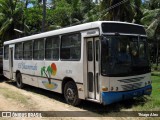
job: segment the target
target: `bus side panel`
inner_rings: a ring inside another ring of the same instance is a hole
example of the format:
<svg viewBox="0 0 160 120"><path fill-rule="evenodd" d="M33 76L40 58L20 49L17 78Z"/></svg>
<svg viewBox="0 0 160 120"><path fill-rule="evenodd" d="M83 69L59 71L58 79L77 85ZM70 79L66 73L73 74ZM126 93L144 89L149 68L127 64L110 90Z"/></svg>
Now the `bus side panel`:
<svg viewBox="0 0 160 120"><path fill-rule="evenodd" d="M9 79L10 78L9 65L9 60L3 60L3 75Z"/></svg>
<svg viewBox="0 0 160 120"><path fill-rule="evenodd" d="M62 81L54 79L54 78L49 80L46 78L39 77L37 78L38 80L39 87L44 89L56 92L61 93L62 93L61 89Z"/></svg>
<svg viewBox="0 0 160 120"><path fill-rule="evenodd" d="M45 61L45 66L41 66L41 68L37 68L40 70L36 72L38 73L36 74L42 74L40 75L46 79L44 79L38 80L39 83L39 87L44 88L50 90L52 87L52 90L57 92L62 93L62 82L66 77L69 78L70 78L76 83L80 99L84 99L83 76L83 65L81 61L49 61ZM51 83L50 85L48 84ZM49 79L50 78L52 79Z"/></svg>
<svg viewBox="0 0 160 120"><path fill-rule="evenodd" d="M16 73L16 71L20 71L20 72L22 75L22 79L23 83L34 86L38 87L37 76L35 76L35 71L37 71L37 66L40 64L36 61L30 60L14 60L14 73Z"/></svg>

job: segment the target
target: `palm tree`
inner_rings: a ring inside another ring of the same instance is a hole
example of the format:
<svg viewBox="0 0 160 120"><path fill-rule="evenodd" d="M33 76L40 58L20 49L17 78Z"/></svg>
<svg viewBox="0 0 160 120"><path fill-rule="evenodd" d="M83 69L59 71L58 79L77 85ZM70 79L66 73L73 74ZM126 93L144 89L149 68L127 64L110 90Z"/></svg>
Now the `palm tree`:
<svg viewBox="0 0 160 120"><path fill-rule="evenodd" d="M160 8L160 1L158 0L149 0L149 8L152 10L158 8Z"/></svg>
<svg viewBox="0 0 160 120"><path fill-rule="evenodd" d="M51 78L52 70L51 66L49 66L46 68L45 66L41 68L41 75L42 77L45 73L45 78L46 76L50 85L51 83Z"/></svg>
<svg viewBox="0 0 160 120"><path fill-rule="evenodd" d="M0 19L1 17L0 21L1 25L0 23L0 36L3 41L16 38L17 37L19 33L17 33L13 30L16 28L17 29L21 29L22 24L22 20L23 10L21 7L17 7L18 3L19 4L17 0L0 0Z"/></svg>
<svg viewBox="0 0 160 120"><path fill-rule="evenodd" d="M143 23L146 29L146 32L149 39L151 43L155 43L152 45L155 47L152 47L156 49L151 51L154 51L152 52L153 60L151 61L156 62L157 68L158 66L159 53L160 37L160 33L159 35L160 31L160 1L158 0L150 0L149 2L147 1L148 2L143 4L145 4L145 7L143 11L143 18L141 19L141 23Z"/></svg>
<svg viewBox="0 0 160 120"><path fill-rule="evenodd" d="M46 31L45 30L45 25L46 21L45 23L46 19L46 0L43 0L43 14L42 27L42 32Z"/></svg>
<svg viewBox="0 0 160 120"><path fill-rule="evenodd" d="M142 14L140 8L141 4L141 0L103 0L102 2L101 0L100 7L101 11L102 11L101 15L101 19L104 20L121 21L133 22L133 20L137 23L139 22L142 16Z"/></svg>

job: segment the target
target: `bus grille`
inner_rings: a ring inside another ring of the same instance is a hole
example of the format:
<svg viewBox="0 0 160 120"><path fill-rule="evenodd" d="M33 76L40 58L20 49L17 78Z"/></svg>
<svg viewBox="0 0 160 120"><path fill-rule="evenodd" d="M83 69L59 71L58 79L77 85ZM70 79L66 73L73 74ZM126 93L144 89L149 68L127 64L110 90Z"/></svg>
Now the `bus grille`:
<svg viewBox="0 0 160 120"><path fill-rule="evenodd" d="M129 84L125 85L121 85L124 91L125 90L131 90L141 88L143 82L138 82L140 83Z"/></svg>
<svg viewBox="0 0 160 120"><path fill-rule="evenodd" d="M139 77L137 78L126 79L118 80L119 81L125 83L137 82L145 78L143 77Z"/></svg>

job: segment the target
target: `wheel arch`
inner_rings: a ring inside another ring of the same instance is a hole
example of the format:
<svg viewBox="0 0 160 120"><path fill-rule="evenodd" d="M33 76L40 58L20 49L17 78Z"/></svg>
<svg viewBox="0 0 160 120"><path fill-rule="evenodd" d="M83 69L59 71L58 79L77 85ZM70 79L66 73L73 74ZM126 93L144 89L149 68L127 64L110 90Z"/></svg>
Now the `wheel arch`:
<svg viewBox="0 0 160 120"><path fill-rule="evenodd" d="M64 88L66 83L70 81L74 82L76 86L77 87L76 83L73 78L69 77L64 77L62 83L62 88L61 86L62 94L64 94Z"/></svg>
<svg viewBox="0 0 160 120"><path fill-rule="evenodd" d="M17 74L20 73L21 74L20 70L16 70L15 79L17 78Z"/></svg>

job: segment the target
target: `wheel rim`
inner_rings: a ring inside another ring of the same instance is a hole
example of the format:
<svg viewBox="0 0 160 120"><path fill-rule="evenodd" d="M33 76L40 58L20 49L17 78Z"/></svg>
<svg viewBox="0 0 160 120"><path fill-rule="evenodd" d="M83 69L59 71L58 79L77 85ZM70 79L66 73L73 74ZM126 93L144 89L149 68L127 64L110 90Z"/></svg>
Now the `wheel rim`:
<svg viewBox="0 0 160 120"><path fill-rule="evenodd" d="M69 88L66 90L66 99L68 102L68 103L72 104L74 102L75 98L75 93L73 89Z"/></svg>
<svg viewBox="0 0 160 120"><path fill-rule="evenodd" d="M21 85L21 79L19 75L17 77L17 84L20 85Z"/></svg>

